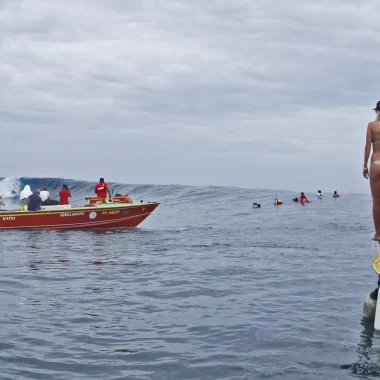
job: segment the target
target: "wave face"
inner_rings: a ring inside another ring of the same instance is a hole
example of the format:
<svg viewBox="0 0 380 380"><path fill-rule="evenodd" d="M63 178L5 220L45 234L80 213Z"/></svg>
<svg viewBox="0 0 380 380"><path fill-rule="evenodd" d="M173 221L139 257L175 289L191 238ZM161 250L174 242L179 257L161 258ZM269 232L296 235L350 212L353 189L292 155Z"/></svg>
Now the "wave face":
<svg viewBox="0 0 380 380"><path fill-rule="evenodd" d="M247 189L230 187L212 186L198 187L194 186L172 185L130 184L107 181L114 193L129 194L134 201L147 200L164 200L170 202L175 202L180 199L183 202L196 202L198 203L209 202L215 199L226 202L233 202L240 201L249 202L258 200L264 197L271 200L277 195L282 199L297 195L299 194L287 191L258 189ZM0 195L6 200L12 201L18 200L20 191L28 184L32 191L46 187L50 193L50 198L55 199L59 198L59 192L62 188L62 184L66 184L71 192L73 202L84 201L85 197L90 195L94 195L94 188L98 181L86 181L71 179L44 177L0 177Z"/></svg>
<svg viewBox="0 0 380 380"><path fill-rule="evenodd" d="M247 189L235 187L211 186L158 185L144 184L132 184L116 182L108 182L114 194L118 193L123 194L129 194L134 201L147 200L154 200L158 201L202 204L212 202L217 199L218 203L228 202L241 203L246 205L255 202L263 202L273 205L273 201L275 196L285 201L290 201L292 197L298 196L299 192L288 191L284 190L262 189ZM73 202L83 202L87 195L94 195L94 188L98 181L83 181L75 179L43 177L0 177L0 195L7 201L18 200L20 192L26 185L30 185L32 192L45 186L50 191L50 198L54 199L58 199L58 194L64 183L68 186L71 192ZM356 199L368 199L368 194L355 194ZM313 199L317 192L305 194ZM326 199L330 196L326 193Z"/></svg>
<svg viewBox="0 0 380 380"><path fill-rule="evenodd" d="M296 192L282 190L264 189L248 189L233 187L209 186L160 185L146 184L131 184L115 182L108 182L114 193L129 194L133 201L138 202L142 200L147 201L157 201L172 205L184 204L199 208L214 203L219 207L224 204L234 204L238 209L242 206L244 210L251 207L253 202L257 202L262 203L262 206L271 207L276 196L285 202L284 207L292 206L291 198L300 194ZM80 205L85 204L85 199L87 196L94 195L94 188L98 181L86 181L71 179L44 177L0 177L0 195L4 198L6 205L13 206L19 202L19 193L26 185L30 185L32 191L46 187L50 193L50 199L59 199L59 192L62 188L62 184L67 184L72 194L71 204ZM368 194L358 194L354 196L356 200L368 200ZM316 193L305 193L311 199L316 198ZM332 196L326 193L326 199Z"/></svg>
<svg viewBox="0 0 380 380"><path fill-rule="evenodd" d="M194 186L174 185L132 184L113 182L108 182L114 193L127 194L132 198L134 202L145 201L157 201L175 206L181 204L193 207L203 207L215 202L219 205L226 204L234 204L237 206L243 206L245 210L248 204L251 206L253 202L262 202L265 198L265 202L273 206L273 200L275 196L283 200L290 199L299 194L292 192L280 190L250 189L231 187L212 186L198 187ZM46 187L50 193L50 198L58 200L60 191L63 184L67 185L72 195L71 204L80 206L86 203L85 199L87 196L94 195L94 188L98 181L86 181L71 179L44 177L0 177L0 194L5 201L6 208L13 209L18 207L19 203L19 194L26 184L30 186L32 191Z"/></svg>

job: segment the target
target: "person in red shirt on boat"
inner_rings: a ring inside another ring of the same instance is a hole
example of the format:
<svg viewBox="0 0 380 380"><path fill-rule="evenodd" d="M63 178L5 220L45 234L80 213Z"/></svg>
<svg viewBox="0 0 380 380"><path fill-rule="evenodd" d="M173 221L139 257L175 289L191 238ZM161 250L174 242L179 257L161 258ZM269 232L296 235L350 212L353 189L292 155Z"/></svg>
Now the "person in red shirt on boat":
<svg viewBox="0 0 380 380"><path fill-rule="evenodd" d="M98 198L107 198L107 192L109 196L109 198L112 198L112 195L109 187L107 183L105 181L104 183L104 178L100 178L99 182L95 187L94 191L97 195Z"/></svg>
<svg viewBox="0 0 380 380"><path fill-rule="evenodd" d="M61 191L59 193L60 198L59 203L59 205L68 205L69 203L69 199L71 196L71 194L69 190L68 191L68 186L65 184L64 184Z"/></svg>

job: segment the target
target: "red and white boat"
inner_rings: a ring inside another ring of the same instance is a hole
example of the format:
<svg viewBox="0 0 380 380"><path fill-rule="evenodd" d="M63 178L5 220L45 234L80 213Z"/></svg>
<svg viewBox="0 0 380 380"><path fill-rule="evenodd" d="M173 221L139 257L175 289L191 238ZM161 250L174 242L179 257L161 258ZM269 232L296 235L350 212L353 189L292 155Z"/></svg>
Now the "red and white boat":
<svg viewBox="0 0 380 380"><path fill-rule="evenodd" d="M0 210L0 229L18 229L41 230L73 229L84 228L125 228L136 227L152 213L160 203L156 202L126 203L120 198L110 202L92 197L88 197L89 204L85 206L57 205L59 206L42 206L40 211L29 211L11 210L13 211Z"/></svg>

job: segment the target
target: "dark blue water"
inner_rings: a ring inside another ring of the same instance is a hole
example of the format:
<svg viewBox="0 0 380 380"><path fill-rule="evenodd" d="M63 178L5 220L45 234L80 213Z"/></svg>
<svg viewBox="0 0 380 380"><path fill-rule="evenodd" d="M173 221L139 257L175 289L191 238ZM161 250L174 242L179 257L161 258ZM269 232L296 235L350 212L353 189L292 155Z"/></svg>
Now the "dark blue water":
<svg viewBox="0 0 380 380"><path fill-rule="evenodd" d="M377 279L371 265L371 198L366 195L344 195L334 200L329 193L322 201L310 193L311 204L304 206L290 202L295 193L277 192L284 205L275 207L272 202L276 192L221 187L143 186L112 184L117 191L128 192L134 199L157 200L163 202L153 214L136 229L121 231L0 231L1 260L0 267L1 306L0 311L0 379L230 379L368 379L380 377L380 332L374 332L373 322L362 318L362 303L367 293L375 288ZM92 183L67 181L79 204L85 203L83 197L92 191ZM48 184L53 193L61 187L62 180L21 179L22 184L31 183L33 188ZM252 209L252 202L261 202L261 209ZM18 205L7 199L7 207Z"/></svg>

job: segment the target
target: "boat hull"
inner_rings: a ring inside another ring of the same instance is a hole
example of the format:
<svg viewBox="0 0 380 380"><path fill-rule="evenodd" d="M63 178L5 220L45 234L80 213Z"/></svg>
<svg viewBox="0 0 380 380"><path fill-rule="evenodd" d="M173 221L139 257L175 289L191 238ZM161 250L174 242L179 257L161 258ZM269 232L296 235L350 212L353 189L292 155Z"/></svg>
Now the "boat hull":
<svg viewBox="0 0 380 380"><path fill-rule="evenodd" d="M146 203L126 204L105 204L87 207L72 207L68 208L56 206L46 207L38 211L0 211L0 229L18 229L41 230L73 229L88 228L129 228L138 226L143 221L152 213L159 204L156 202L150 202Z"/></svg>

